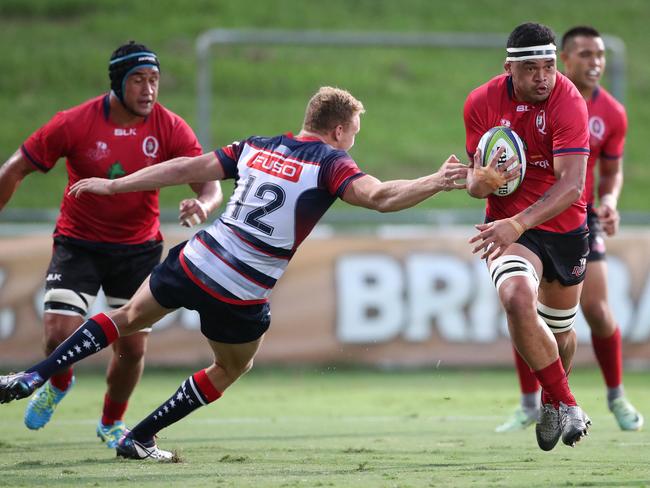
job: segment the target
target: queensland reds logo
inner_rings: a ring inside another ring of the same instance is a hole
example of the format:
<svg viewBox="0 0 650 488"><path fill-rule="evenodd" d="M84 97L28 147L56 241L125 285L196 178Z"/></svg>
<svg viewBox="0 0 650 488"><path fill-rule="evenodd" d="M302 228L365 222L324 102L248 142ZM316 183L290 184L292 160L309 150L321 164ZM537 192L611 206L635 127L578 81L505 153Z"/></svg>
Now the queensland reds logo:
<svg viewBox="0 0 650 488"><path fill-rule="evenodd" d="M535 120L537 129L541 134L546 135L546 119L544 110L541 110L537 115Z"/></svg>
<svg viewBox="0 0 650 488"><path fill-rule="evenodd" d="M592 116L589 120L589 128L590 134L600 140L603 138L605 131L605 124L602 118L598 116Z"/></svg>
<svg viewBox="0 0 650 488"><path fill-rule="evenodd" d="M156 138L152 136L148 136L143 140L142 147L143 153L147 156L152 158L156 158L158 154L159 147L159 143Z"/></svg>

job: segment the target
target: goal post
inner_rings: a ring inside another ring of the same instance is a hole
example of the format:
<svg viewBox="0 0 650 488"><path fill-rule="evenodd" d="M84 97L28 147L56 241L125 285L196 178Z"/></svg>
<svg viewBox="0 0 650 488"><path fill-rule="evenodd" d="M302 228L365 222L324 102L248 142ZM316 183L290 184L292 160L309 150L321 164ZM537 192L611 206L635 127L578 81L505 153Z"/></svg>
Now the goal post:
<svg viewBox="0 0 650 488"><path fill-rule="evenodd" d="M201 33L196 40L196 50L198 63L197 84L197 124L199 140L204 147L211 147L212 79L212 45L300 46L329 47L412 48L452 49L461 48L492 49L505 46L507 34L491 33L462 33L458 32L440 33L405 33L371 32L263 30L262 30L212 29ZM604 42L610 52L607 71L612 94L620 101L624 101L625 81L625 44L619 37L608 35L603 35Z"/></svg>

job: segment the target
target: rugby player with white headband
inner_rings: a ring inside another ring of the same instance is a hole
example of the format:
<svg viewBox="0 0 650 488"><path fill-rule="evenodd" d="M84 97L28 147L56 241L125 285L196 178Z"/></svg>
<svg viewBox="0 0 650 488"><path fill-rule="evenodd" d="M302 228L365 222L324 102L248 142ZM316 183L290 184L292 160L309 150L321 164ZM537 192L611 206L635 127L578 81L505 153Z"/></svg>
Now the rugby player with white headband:
<svg viewBox="0 0 650 488"><path fill-rule="evenodd" d="M508 327L514 346L543 387L541 415L536 427L537 443L542 450L552 450L560 438L566 445L573 446L587 433L590 421L578 405L570 389L567 378L577 343L573 325L578 306L588 251L585 201L583 193L589 144L586 103L572 82L556 71L555 35L549 27L535 23L525 23L515 28L508 38L505 72L472 91L465 102L466 150L474 162L468 173L468 192L475 198L487 198L485 223L476 226L479 232L469 241L475 245L473 251L485 259L507 317ZM491 194L500 185L490 186L485 178L476 178L481 169L481 156L476 147L482 135L491 128L500 125L511 127L525 142L527 161L526 177L516 191L506 197Z"/></svg>
<svg viewBox="0 0 650 488"><path fill-rule="evenodd" d="M599 32L592 26L579 25L571 28L562 37L560 56L564 64L565 74L576 86L586 101L589 114L590 146L586 180L587 211L589 232L589 254L587 258L587 268L581 296L580 305L591 332L592 347L606 386L607 406L614 416L620 428L625 431L639 431L644 423L643 416L626 397L623 381L623 365L621 332L608 300L606 249L604 234L611 236L616 234L620 218L616 206L623 184L623 155L627 129L626 108L599 84L606 66L605 45ZM521 404L506 421L497 427L497 432L508 432L521 430L534 423L539 415L539 383L528 367L515 351L516 363L521 392Z"/></svg>

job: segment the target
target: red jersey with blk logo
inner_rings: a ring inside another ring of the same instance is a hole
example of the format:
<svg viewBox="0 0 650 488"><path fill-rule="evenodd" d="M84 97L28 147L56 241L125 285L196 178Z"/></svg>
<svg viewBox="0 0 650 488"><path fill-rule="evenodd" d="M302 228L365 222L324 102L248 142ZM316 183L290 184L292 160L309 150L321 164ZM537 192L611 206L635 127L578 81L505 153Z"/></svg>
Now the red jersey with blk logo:
<svg viewBox="0 0 650 488"><path fill-rule="evenodd" d="M534 104L516 100L511 77L507 74L499 75L471 92L466 100L464 108L464 119L466 131L466 148L468 155L472 157L482 135L492 127L500 125L512 128L524 141L527 159L526 175L520 187L507 197L489 195L486 210L487 217L494 220L510 217L519 213L540 199L557 181L554 171L554 158L570 155L589 155L589 135L586 103L571 81L558 72L555 86L546 101ZM559 214L536 227L541 230L564 233L576 229L586 223L586 205L584 196Z"/></svg>
<svg viewBox="0 0 650 488"><path fill-rule="evenodd" d="M102 95L80 105L58 113L47 123L31 135L21 147L22 153L35 167L44 172L49 171L60 158L66 158L68 185L65 189L55 230L55 234L96 242L138 244L154 239L160 240L158 191L146 191L104 196L85 193L78 198L68 196L68 188L78 180L90 177L98 177L114 179L130 174L138 170L176 157L200 155L202 151L195 134L182 118L156 103L150 115L139 124L129 127L120 127L111 122L109 115L109 95Z"/></svg>

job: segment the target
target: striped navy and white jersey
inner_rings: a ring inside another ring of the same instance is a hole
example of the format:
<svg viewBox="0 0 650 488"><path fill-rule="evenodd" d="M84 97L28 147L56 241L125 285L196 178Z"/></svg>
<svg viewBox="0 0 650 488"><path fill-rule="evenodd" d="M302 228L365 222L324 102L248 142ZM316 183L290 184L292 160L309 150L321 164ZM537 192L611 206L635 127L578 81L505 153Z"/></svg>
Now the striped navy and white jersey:
<svg viewBox="0 0 650 488"><path fill-rule="evenodd" d="M364 174L346 151L335 149L316 138L296 138L289 134L273 137L253 137L216 150L216 154L223 167L226 178L236 178L235 189L222 215L210 226L194 235L180 254L181 265L190 278L205 291L219 300L236 304L256 304L265 302L299 246L337 197L341 196L350 182Z"/></svg>

